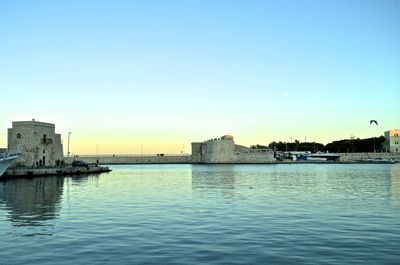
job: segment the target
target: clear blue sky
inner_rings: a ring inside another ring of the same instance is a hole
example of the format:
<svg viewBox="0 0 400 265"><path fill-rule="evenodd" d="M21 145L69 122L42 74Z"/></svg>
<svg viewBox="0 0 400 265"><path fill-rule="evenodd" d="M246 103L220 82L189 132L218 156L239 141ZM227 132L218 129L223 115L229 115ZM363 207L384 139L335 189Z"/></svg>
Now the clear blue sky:
<svg viewBox="0 0 400 265"><path fill-rule="evenodd" d="M1 93L0 146L6 146L6 128L10 127L12 121L33 119L54 123L64 141L71 130L71 151L77 153L95 153L98 146L100 153L139 153L142 144L146 153L190 151L190 141L200 141L230 133L240 145L267 144L274 140L288 141L298 139L325 143L353 135L360 138L382 135L384 130L400 128L400 1L375 0L317 1L182 1L4 1L0 2L0 89ZM377 119L380 126L369 126L369 119Z"/></svg>

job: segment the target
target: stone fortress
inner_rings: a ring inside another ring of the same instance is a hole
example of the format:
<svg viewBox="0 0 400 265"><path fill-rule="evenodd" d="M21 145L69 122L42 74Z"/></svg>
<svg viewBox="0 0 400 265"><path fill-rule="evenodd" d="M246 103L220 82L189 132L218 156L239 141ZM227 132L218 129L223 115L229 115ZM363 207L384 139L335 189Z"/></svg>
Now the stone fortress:
<svg viewBox="0 0 400 265"><path fill-rule="evenodd" d="M220 138L211 139L201 142L191 142L192 151L191 155L181 154L171 154L145 155L141 154L121 155L77 155L73 157L64 157L60 134L55 133L55 124L33 121L22 121L12 122L12 128L8 128L8 147L7 151L10 153L20 153L23 155L14 162L14 166L33 167L31 166L55 167L59 161L70 163L75 160L83 160L89 163L98 164L160 164L164 163L181 164L215 164L219 163L242 164L259 164L276 163L274 152L269 149L254 149L235 144L233 136L229 135L225 135ZM341 156L339 162L344 162L378 158L385 159L400 160L400 130L391 130L384 133L387 140L387 152L367 153L337 153Z"/></svg>
<svg viewBox="0 0 400 265"><path fill-rule="evenodd" d="M34 120L30 121L24 121L12 122L12 128L8 128L8 153L21 153L21 157L14 162L17 166L26 166L30 167L35 165L48 166L56 166L57 161L63 160L63 150L61 140L61 135L55 133L55 125L49 123L39 122Z"/></svg>
<svg viewBox="0 0 400 265"><path fill-rule="evenodd" d="M266 149L252 149L239 145L235 145L233 136L229 135L225 135L220 138L213 139L202 142L192 142L192 157L191 162L194 163L273 163L275 160L273 151Z"/></svg>
<svg viewBox="0 0 400 265"><path fill-rule="evenodd" d="M107 156L80 156L65 158L63 154L63 147L61 141L61 135L56 133L54 124L36 121L33 118L32 121L20 121L12 122L12 128L8 128L8 153L21 153L22 156L14 162L14 166L23 166L27 167L38 166L48 166L52 167L57 166L60 161L64 161L70 163L74 160L84 160L90 163L119 163L123 164L128 163L271 163L275 162L274 153L268 149L251 149L247 147L235 144L233 136L228 135L202 142L196 142L192 143L192 155L157 155Z"/></svg>

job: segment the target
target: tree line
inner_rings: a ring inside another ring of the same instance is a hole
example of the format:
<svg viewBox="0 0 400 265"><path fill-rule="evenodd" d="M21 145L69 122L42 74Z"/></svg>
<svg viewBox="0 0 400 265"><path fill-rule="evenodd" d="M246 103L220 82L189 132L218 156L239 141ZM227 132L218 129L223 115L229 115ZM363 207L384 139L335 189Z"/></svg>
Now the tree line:
<svg viewBox="0 0 400 265"><path fill-rule="evenodd" d="M272 141L268 146L260 145L254 145L250 147L253 149L271 149L277 151L299 151L322 152L336 152L340 153L353 152L374 152L374 148L376 152L382 152L386 151L386 139L383 135L379 137L374 137L362 139L345 139L331 142L325 145L321 143L311 142L301 142L297 140L293 142L286 142L278 141L280 142Z"/></svg>

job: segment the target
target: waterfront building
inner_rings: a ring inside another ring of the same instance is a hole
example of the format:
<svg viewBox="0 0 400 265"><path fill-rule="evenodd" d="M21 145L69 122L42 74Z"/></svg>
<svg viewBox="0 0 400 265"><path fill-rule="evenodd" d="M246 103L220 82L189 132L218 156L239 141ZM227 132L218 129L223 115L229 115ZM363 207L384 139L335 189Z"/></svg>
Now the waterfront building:
<svg viewBox="0 0 400 265"><path fill-rule="evenodd" d="M211 139L203 142L192 142L192 162L195 163L270 163L275 161L274 154L271 150L267 149L253 149L243 146L235 144L233 136L229 135L225 135L220 138Z"/></svg>
<svg viewBox="0 0 400 265"><path fill-rule="evenodd" d="M394 153L399 153L400 151L400 130L396 129L397 130L391 130L383 132L386 139L386 146L388 151Z"/></svg>
<svg viewBox="0 0 400 265"><path fill-rule="evenodd" d="M63 160L63 151L60 134L55 133L55 125L50 123L40 122L34 120L30 121L22 121L12 122L12 128L8 128L8 153L21 153L21 157L15 162L15 165L28 166L38 165L47 166L56 166L58 161Z"/></svg>

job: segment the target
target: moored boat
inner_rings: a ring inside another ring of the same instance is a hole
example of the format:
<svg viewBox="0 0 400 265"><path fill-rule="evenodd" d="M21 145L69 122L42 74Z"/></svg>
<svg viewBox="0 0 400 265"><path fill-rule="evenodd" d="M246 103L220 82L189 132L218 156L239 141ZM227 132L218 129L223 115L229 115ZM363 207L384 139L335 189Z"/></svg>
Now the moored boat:
<svg viewBox="0 0 400 265"><path fill-rule="evenodd" d="M306 159L306 160L323 161L338 161L340 157L340 155L334 153L330 153L316 152L318 153L309 154Z"/></svg>
<svg viewBox="0 0 400 265"><path fill-rule="evenodd" d="M322 152L313 153L306 151L304 152L291 152L291 154L290 154L293 158L294 161L317 161L315 162L322 161L331 161L329 162L335 161L339 161L340 157L340 155L334 153Z"/></svg>
<svg viewBox="0 0 400 265"><path fill-rule="evenodd" d="M20 154L9 154L11 155L4 154L0 154L0 176L4 175L3 174L11 164L14 160L20 157Z"/></svg>

